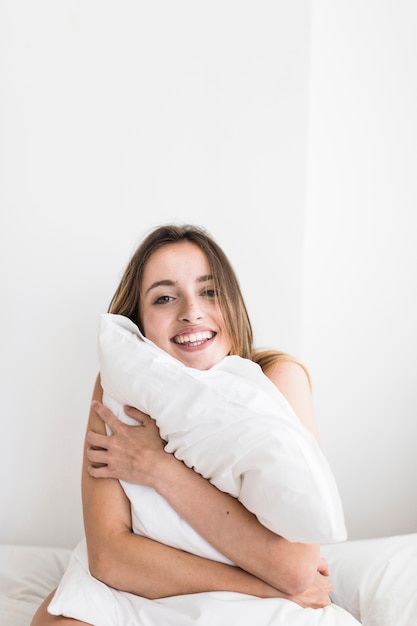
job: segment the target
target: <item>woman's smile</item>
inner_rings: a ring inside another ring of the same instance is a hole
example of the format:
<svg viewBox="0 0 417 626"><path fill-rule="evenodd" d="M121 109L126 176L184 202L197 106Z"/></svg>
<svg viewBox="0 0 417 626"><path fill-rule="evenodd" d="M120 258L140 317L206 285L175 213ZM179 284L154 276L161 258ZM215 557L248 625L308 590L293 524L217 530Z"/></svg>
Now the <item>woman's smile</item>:
<svg viewBox="0 0 417 626"><path fill-rule="evenodd" d="M216 333L209 330L191 329L190 331L184 332L173 337L172 340L175 344L179 345L185 348L194 348L203 345L215 337Z"/></svg>

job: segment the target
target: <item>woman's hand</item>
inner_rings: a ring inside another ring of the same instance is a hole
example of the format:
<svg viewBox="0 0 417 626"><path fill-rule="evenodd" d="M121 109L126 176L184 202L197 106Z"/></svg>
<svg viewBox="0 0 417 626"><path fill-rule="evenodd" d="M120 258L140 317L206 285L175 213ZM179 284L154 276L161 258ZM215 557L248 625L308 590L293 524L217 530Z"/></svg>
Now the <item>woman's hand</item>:
<svg viewBox="0 0 417 626"><path fill-rule="evenodd" d="M301 593L293 596L289 595L288 599L298 604L304 608L311 608L315 609L322 608L331 604L330 596L329 596L332 586L328 578L329 574L328 561L321 557L319 559L316 576L311 586Z"/></svg>
<svg viewBox="0 0 417 626"><path fill-rule="evenodd" d="M301 594L294 596L290 596L287 598L305 608L322 608L331 604L330 596L329 596L332 586L328 578L318 571L315 578L313 585Z"/></svg>
<svg viewBox="0 0 417 626"><path fill-rule="evenodd" d="M87 432L87 458L91 464L88 468L89 474L96 478L113 478L133 483L152 486L153 480L156 474L160 475L163 468L163 463L170 455L164 452L165 441L161 437L155 421L144 413L132 407L124 407L125 413L137 421L138 425L127 425L122 422L106 407L95 399L92 404L92 408L105 424L109 426L113 434L109 436L91 431Z"/></svg>

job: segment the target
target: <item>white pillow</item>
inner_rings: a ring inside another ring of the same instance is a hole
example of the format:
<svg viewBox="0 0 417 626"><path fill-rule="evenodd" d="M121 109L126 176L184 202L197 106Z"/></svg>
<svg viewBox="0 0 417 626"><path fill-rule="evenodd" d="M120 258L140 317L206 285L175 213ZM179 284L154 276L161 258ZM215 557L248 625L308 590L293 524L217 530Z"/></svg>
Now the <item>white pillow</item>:
<svg viewBox="0 0 417 626"><path fill-rule="evenodd" d="M99 338L100 375L105 397L124 405L136 406L156 420L162 436L167 442L166 449L212 482L218 488L236 497L267 527L290 541L312 543L329 543L346 540L346 532L342 507L336 484L328 463L314 438L302 425L281 393L254 362L231 355L209 370L203 371L187 367L142 336L137 326L124 316L105 314L101 316Z"/></svg>

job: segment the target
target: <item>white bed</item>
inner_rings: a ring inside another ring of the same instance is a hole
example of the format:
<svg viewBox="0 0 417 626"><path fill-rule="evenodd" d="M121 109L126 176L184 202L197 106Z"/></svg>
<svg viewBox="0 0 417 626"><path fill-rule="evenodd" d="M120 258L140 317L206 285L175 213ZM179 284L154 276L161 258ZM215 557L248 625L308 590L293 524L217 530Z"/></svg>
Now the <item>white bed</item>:
<svg viewBox="0 0 417 626"><path fill-rule="evenodd" d="M334 602L348 611L366 626L417 626L417 533L383 538L354 541L323 547L323 555L329 559L333 587L332 598ZM56 586L66 567L71 551L59 548L12 545L0 545L0 626L29 626L33 613L46 595Z"/></svg>

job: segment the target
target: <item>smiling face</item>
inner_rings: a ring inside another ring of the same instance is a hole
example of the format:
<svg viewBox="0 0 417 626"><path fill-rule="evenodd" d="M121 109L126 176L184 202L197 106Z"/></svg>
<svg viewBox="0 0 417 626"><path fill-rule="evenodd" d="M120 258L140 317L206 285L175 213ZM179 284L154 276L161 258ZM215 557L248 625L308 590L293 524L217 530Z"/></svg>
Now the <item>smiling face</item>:
<svg viewBox="0 0 417 626"><path fill-rule="evenodd" d="M197 245L188 241L181 241L163 246L152 254L145 265L140 292L140 311L144 334L151 341L187 366L202 370L208 369L220 361L230 352L231 342L215 297L215 285L206 255Z"/></svg>

